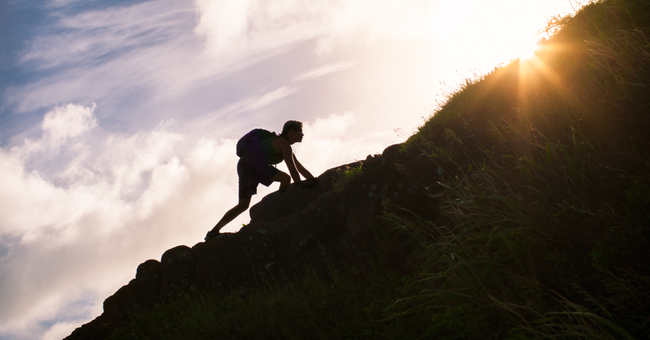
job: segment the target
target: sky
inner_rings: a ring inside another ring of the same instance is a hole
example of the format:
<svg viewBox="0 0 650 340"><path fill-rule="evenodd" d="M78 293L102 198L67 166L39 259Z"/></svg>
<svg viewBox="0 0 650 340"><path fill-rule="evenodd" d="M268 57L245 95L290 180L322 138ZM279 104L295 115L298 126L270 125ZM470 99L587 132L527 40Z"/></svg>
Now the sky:
<svg viewBox="0 0 650 340"><path fill-rule="evenodd" d="M315 176L335 166L361 160L409 137L444 99L464 78L483 73L533 50L538 32L552 16L573 13L579 4L565 0L162 0L0 0L0 340L62 339L78 327L101 314L103 301L135 276L137 265L149 259L159 259L164 251L178 245L198 244L228 209L237 204L237 185L235 143L243 134L257 127L279 132L287 119L304 122L304 142L294 145L295 156ZM250 220L247 211L221 231L235 232ZM277 188L277 184L268 188L260 186L252 204Z"/></svg>

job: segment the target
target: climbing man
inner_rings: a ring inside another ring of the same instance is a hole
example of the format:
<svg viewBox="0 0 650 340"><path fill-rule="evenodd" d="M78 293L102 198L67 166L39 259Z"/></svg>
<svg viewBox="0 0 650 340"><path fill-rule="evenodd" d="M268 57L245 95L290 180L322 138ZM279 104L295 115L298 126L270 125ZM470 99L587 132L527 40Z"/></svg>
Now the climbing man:
<svg viewBox="0 0 650 340"><path fill-rule="evenodd" d="M284 124L282 132L279 136L274 133L259 129L253 130L243 137L237 145L237 153L240 157L237 166L237 171L239 179L239 201L237 205L226 212L222 218L206 236L205 240L220 234L219 230L249 208L252 195L257 194L257 187L260 182L267 187L274 182L280 182L280 192L284 191L293 178L294 182L309 187L316 185L316 179L297 159L292 151L291 145L302 141L304 135L302 129L302 122L291 120ZM274 165L283 161L287 164L290 175L277 169ZM301 181L300 173L305 177L306 181Z"/></svg>

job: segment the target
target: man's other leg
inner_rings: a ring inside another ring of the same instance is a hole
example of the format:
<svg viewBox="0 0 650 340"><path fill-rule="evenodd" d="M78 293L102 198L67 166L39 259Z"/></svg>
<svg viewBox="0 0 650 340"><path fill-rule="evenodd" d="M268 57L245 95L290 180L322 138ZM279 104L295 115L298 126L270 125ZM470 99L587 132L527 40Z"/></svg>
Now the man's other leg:
<svg viewBox="0 0 650 340"><path fill-rule="evenodd" d="M247 210L250 204L251 198L245 199L240 199L237 205L226 212L222 218L209 233L218 233L221 228L222 228L242 213Z"/></svg>

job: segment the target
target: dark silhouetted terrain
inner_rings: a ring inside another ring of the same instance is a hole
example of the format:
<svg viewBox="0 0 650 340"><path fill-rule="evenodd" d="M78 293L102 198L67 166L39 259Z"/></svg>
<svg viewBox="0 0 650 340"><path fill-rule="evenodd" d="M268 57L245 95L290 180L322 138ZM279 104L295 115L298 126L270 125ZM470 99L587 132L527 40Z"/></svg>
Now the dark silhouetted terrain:
<svg viewBox="0 0 650 340"><path fill-rule="evenodd" d="M148 260L138 267L136 277L105 301L103 315L76 330L67 339L361 339L464 338L468 339L531 338L644 339L650 332L650 1L610 0L588 5L572 17L553 19L547 29L551 34L533 59L513 62L458 86L413 137L365 160L331 169L320 176L319 187L305 190L292 184L284 194L272 193L251 209L251 223L235 233L189 247L179 246L164 253L160 261Z"/></svg>

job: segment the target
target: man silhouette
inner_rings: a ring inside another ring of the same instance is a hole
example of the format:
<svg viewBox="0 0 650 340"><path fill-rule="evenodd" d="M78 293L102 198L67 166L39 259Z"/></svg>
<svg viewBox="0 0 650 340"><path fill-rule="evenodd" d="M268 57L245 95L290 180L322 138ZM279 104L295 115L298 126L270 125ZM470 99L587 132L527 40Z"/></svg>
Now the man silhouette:
<svg viewBox="0 0 650 340"><path fill-rule="evenodd" d="M302 122L292 120L285 122L281 135L266 139L260 142L259 148L247 152L242 155L237 165L237 171L239 179L239 201L237 205L226 212L222 218L206 236L205 241L219 234L222 228L249 208L252 195L257 194L257 187L260 182L267 187L274 182L280 182L279 190L283 192L293 179L295 183L301 183L300 173L306 178L305 185L310 186L315 185L315 178L297 159L293 153L291 145L302 141L304 135L302 129ZM283 161L287 164L290 175L277 169L274 165Z"/></svg>

